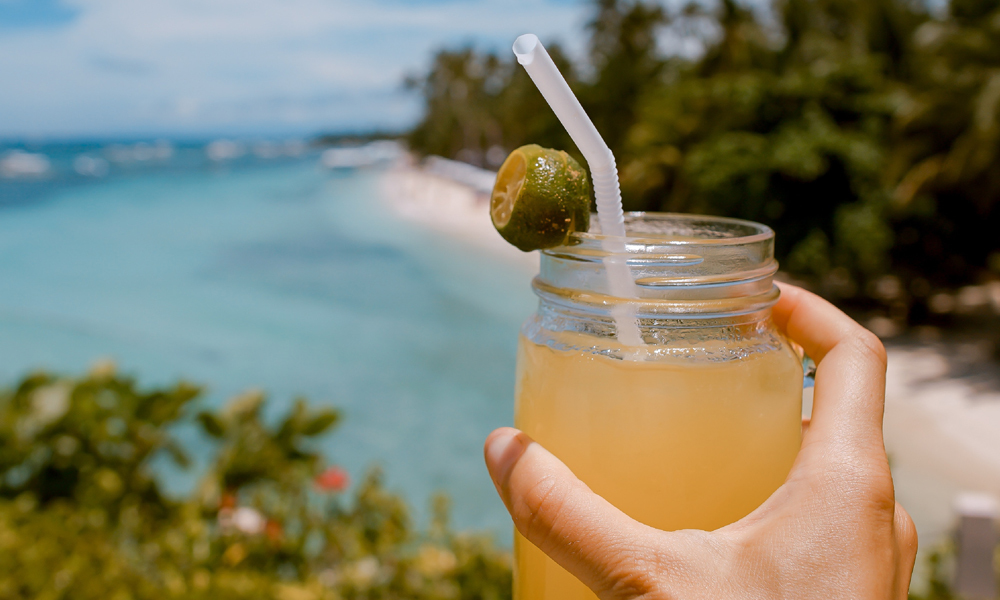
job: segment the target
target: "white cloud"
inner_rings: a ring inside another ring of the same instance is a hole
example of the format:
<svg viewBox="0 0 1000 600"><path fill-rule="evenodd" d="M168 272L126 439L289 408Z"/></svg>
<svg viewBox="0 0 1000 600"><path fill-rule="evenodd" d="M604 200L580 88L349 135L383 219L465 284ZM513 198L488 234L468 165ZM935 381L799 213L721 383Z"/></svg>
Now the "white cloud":
<svg viewBox="0 0 1000 600"><path fill-rule="evenodd" d="M583 4L554 3L544 0L482 0L410 3L394 0L70 0L80 15L71 23L57 28L7 31L0 40L0 81L11 82L0 96L0 135L36 134L49 135L156 131L279 128L285 123L312 129L355 128L380 124L401 126L416 116L417 102L399 92L403 75L425 68L434 49L470 41L502 49L520 33L531 30L545 38L579 39L587 10Z"/></svg>

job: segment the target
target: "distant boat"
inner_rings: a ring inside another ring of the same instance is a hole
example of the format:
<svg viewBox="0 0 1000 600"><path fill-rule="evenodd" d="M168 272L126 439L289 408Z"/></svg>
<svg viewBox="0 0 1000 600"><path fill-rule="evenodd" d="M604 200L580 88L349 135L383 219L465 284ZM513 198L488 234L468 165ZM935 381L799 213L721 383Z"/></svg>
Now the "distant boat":
<svg viewBox="0 0 1000 600"><path fill-rule="evenodd" d="M402 145L398 142L387 140L380 140L359 146L349 147L340 147L328 149L321 154L320 162L323 167L330 169L352 169L392 163L402 157L404 153Z"/></svg>
<svg viewBox="0 0 1000 600"><path fill-rule="evenodd" d="M0 177L9 178L33 178L45 176L51 169L51 161L43 154L25 152L21 150L11 150L0 156Z"/></svg>

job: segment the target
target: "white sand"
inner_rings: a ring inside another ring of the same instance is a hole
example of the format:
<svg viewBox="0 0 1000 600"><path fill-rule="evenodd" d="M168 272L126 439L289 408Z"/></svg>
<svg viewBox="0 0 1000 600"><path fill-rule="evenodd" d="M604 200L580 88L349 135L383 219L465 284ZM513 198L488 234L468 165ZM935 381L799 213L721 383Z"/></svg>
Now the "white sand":
<svg viewBox="0 0 1000 600"><path fill-rule="evenodd" d="M414 166L400 165L384 173L382 184L382 195L385 201L400 217L484 249L508 262L521 266L529 273L537 273L539 264L538 252L523 253L509 244L496 232L489 215L489 196L485 193Z"/></svg>
<svg viewBox="0 0 1000 600"><path fill-rule="evenodd" d="M957 377L951 375L946 354L954 354L956 347L921 348L890 348L884 426L886 447L890 456L898 500L914 518L920 539L920 551L914 585L922 585L924 580L923 558L934 546L946 541L957 523L953 506L957 494L964 491L985 492L1000 499L1000 389L973 376Z"/></svg>
<svg viewBox="0 0 1000 600"><path fill-rule="evenodd" d="M940 345L926 348L890 347L884 427L886 445L892 464L898 501L911 513L919 531L921 551L914 580L914 588L922 588L925 577L922 561L927 552L947 538L956 523L952 503L961 491L982 491L1000 498L1000 390L994 385L983 385L973 377L956 377L951 374L946 356L954 353L955 349ZM509 245L494 231L488 215L488 195L470 187L411 166L399 166L386 173L383 183L383 193L390 206L402 217L480 247L534 272L538 269L538 253L522 253Z"/></svg>

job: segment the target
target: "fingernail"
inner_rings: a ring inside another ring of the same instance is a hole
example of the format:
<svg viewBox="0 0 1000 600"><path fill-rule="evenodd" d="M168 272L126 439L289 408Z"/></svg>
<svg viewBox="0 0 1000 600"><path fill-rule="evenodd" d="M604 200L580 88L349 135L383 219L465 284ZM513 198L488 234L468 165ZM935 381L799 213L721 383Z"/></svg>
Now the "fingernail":
<svg viewBox="0 0 1000 600"><path fill-rule="evenodd" d="M485 454L487 466L495 482L499 485L505 482L518 459L523 452L523 445L518 438L520 432L510 428L506 428L493 433L487 443Z"/></svg>

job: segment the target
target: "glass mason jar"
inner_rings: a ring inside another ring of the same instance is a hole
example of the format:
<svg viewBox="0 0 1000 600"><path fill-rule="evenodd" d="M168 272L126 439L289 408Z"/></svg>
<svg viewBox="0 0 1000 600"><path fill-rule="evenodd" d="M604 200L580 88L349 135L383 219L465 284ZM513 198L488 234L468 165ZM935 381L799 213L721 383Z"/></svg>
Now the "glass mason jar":
<svg viewBox="0 0 1000 600"><path fill-rule="evenodd" d="M800 358L773 323L770 312L780 293L771 280L778 267L773 255L774 231L757 223L726 218L650 213L626 213L627 238L623 251L609 251L600 233L575 233L567 245L541 252L541 269L532 286L540 300L538 310L522 327L517 358L515 424L567 464L592 490L635 519L661 530L720 528L750 513L784 482L800 446L803 373ZM515 600L580 600L596 598L590 590L519 535L515 534ZM625 262L635 284L636 299L624 299L611 295L606 268L612 261ZM634 316L643 345L627 347L617 338L616 319L623 323L623 314Z"/></svg>

